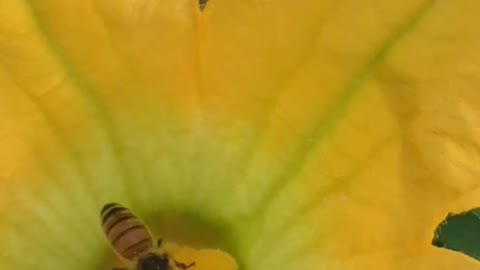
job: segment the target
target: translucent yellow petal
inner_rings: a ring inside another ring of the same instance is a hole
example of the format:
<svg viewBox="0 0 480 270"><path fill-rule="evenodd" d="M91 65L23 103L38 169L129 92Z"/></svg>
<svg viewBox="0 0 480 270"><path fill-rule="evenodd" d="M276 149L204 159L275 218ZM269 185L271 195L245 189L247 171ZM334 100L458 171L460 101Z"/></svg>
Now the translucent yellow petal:
<svg viewBox="0 0 480 270"><path fill-rule="evenodd" d="M405 248L400 247L392 250L373 252L368 254L355 257L348 261L347 266L342 269L356 270L371 269L388 270L392 269L405 270L422 270L439 269L443 270L456 269L462 270L477 269L480 267L476 260L466 257L462 254L432 247L428 249L413 245Z"/></svg>
<svg viewBox="0 0 480 270"><path fill-rule="evenodd" d="M268 1L239 1L234 4L212 2L206 16L212 19L205 27L215 33L205 43L210 68L214 70L209 85L216 91L210 102L234 118L240 117L253 132L239 170L232 173L235 182L233 198L227 191L229 218L242 216L253 230L241 243L250 249L248 256L252 268L256 262L267 268L282 265L289 260L294 265L301 262L300 253L314 246L318 247L317 261L340 260L375 250L418 243L423 250L429 246L435 228L449 211L465 210L478 205L478 198L472 193L471 200L465 200L455 208L451 203L477 187L478 144L475 137L480 101L478 97L480 32L476 13L480 8L478 1L399 1L394 3L377 1L335 1L330 4L325 1L277 1L271 6ZM220 92L225 98L214 104ZM276 240L265 248L266 239ZM294 11L283 17L285 10Z"/></svg>
<svg viewBox="0 0 480 270"><path fill-rule="evenodd" d="M95 269L112 256L98 224L98 211L105 202L119 201L135 208L162 235L161 225L173 215L182 217L188 231L207 237L192 220L208 223L235 257L242 269L477 269L480 264L460 254L430 247L434 229L449 211L464 211L480 205L478 186L480 83L480 4L477 0L331 1L270 1L264 0L232 1L212 0L201 14L195 0L121 0L117 1L13 0L0 1L0 211L0 269ZM33 250L28 260L24 260L25 250Z"/></svg>

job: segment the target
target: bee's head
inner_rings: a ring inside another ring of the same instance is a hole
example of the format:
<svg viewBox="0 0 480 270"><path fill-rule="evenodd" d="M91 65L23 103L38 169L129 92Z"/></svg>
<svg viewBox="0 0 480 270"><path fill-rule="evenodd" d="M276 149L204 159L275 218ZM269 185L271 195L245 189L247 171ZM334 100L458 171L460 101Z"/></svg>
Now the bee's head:
<svg viewBox="0 0 480 270"><path fill-rule="evenodd" d="M146 255L145 257L141 257L138 262L137 269L140 270L168 270L169 268L169 261L167 256L163 256L151 253L151 254Z"/></svg>

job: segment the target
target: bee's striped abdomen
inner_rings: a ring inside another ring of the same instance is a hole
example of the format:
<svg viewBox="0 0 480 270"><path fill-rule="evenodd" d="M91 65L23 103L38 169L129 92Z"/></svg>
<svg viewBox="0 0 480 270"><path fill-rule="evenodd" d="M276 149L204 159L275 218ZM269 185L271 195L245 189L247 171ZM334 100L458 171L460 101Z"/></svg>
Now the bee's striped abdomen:
<svg viewBox="0 0 480 270"><path fill-rule="evenodd" d="M148 230L141 220L128 209L116 203L111 203L104 206L101 212L103 230L108 240L116 252L126 259L132 260L139 256L147 252L153 247L152 238Z"/></svg>

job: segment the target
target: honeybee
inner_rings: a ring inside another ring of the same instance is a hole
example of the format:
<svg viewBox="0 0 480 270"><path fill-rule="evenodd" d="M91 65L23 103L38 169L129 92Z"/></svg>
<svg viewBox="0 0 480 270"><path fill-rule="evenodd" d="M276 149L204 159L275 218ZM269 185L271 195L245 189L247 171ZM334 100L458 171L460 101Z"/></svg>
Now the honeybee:
<svg viewBox="0 0 480 270"><path fill-rule="evenodd" d="M158 250L154 247L152 234L148 228L141 219L136 216L132 211L121 205L116 203L109 203L104 206L101 211L101 219L103 230L109 243L117 254L126 259L135 263L135 270L170 270L176 267L183 269L187 269L195 265L195 261L188 265L176 261L166 252L161 250L162 244L162 238L157 239L157 244ZM115 268L111 270L129 270L126 268Z"/></svg>

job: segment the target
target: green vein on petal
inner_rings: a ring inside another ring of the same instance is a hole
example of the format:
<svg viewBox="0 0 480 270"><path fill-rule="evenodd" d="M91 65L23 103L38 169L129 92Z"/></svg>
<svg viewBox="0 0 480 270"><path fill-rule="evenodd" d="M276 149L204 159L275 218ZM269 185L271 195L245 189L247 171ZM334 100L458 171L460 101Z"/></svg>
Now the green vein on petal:
<svg viewBox="0 0 480 270"><path fill-rule="evenodd" d="M54 57L63 68L65 72L64 74L68 77L74 86L85 100L88 105L94 108L96 119L104 131L107 139L107 146L110 148L111 154L114 160L112 165L120 172L120 176L124 179L125 184L128 188L130 182L133 180L127 170L121 155L121 146L111 119L110 114L105 107L98 103L95 97L95 89L77 75L75 69L70 65L60 49L45 28L32 1L28 0L23 0L32 16L34 22L37 26L38 30L45 39L46 44Z"/></svg>
<svg viewBox="0 0 480 270"><path fill-rule="evenodd" d="M260 207L253 211L252 216L261 216L268 204L288 182L290 180L294 179L301 169L310 152L315 146L324 137L331 133L337 123L344 115L348 109L350 104L354 98L356 93L361 90L363 84L374 74L375 70L381 63L387 53L391 49L410 31L412 31L417 22L422 19L425 14L429 11L435 2L435 0L431 0L426 2L412 18L408 20L406 24L389 39L384 44L374 55L373 59L367 63L353 79L347 83L339 97L330 110L328 110L327 116L320 121L310 133L306 135L302 143L292 156L292 161L285 171L285 174L275 181L268 193L259 204Z"/></svg>

